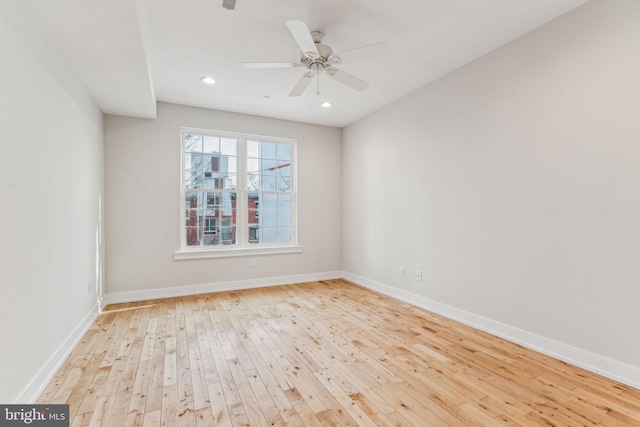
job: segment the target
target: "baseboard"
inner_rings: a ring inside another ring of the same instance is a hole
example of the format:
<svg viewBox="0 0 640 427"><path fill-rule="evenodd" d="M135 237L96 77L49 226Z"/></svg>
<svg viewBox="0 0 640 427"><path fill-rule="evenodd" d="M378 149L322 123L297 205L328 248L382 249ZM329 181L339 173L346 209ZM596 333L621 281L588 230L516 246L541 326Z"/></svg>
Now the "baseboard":
<svg viewBox="0 0 640 427"><path fill-rule="evenodd" d="M99 307L97 303L84 317L77 326L58 348L42 367L30 382L17 397L14 403L27 404L33 404L43 391L67 358L96 319L99 313Z"/></svg>
<svg viewBox="0 0 640 427"><path fill-rule="evenodd" d="M191 285L135 291L124 292L106 293L103 298L103 306L110 304L128 302L202 294L216 292L230 291L291 284L335 279L342 278L342 271L328 272L283 276L244 280Z"/></svg>
<svg viewBox="0 0 640 427"><path fill-rule="evenodd" d="M638 389L640 389L640 369L599 355L516 328L424 297L360 276L344 271L343 278L367 288L467 325L568 363Z"/></svg>

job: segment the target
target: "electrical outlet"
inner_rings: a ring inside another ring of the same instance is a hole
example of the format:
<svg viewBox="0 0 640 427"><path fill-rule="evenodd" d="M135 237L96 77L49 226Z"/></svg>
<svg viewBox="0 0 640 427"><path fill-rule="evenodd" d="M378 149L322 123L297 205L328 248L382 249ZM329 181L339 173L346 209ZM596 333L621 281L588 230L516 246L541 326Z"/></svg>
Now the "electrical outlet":
<svg viewBox="0 0 640 427"><path fill-rule="evenodd" d="M257 266L257 262L256 258L251 258L250 261L250 266L251 268L255 268Z"/></svg>
<svg viewBox="0 0 640 427"><path fill-rule="evenodd" d="M422 272L421 270L417 270L416 273L416 280L419 282L423 281L422 280Z"/></svg>
<svg viewBox="0 0 640 427"><path fill-rule="evenodd" d="M399 269L399 273L400 277L405 277L405 268L404 266L400 266Z"/></svg>
<svg viewBox="0 0 640 427"><path fill-rule="evenodd" d="M88 281L87 284L87 294L91 294L92 289L92 285L91 281Z"/></svg>

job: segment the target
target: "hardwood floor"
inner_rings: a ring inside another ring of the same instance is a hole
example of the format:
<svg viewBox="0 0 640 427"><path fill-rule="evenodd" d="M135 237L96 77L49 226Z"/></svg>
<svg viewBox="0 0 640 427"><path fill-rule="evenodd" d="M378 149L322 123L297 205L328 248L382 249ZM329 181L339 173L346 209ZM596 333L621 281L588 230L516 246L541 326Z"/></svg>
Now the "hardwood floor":
<svg viewBox="0 0 640 427"><path fill-rule="evenodd" d="M494 425L619 426L640 426L640 391L620 384L342 280L330 281L121 304L106 307L38 400L38 403L69 403L72 426L357 426L490 426Z"/></svg>

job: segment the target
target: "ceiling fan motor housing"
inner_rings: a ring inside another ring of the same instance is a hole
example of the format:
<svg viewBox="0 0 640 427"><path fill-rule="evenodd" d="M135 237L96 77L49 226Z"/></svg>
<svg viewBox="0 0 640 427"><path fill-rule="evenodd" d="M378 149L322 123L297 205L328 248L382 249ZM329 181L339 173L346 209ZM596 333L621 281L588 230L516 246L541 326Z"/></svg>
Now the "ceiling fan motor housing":
<svg viewBox="0 0 640 427"><path fill-rule="evenodd" d="M314 39L316 48L318 52L318 56L306 54L301 58L300 62L308 68L311 69L325 69L329 68L338 62L337 57L331 58L333 54L332 48L327 45L323 44L319 42ZM318 33L320 32L314 32L311 34Z"/></svg>

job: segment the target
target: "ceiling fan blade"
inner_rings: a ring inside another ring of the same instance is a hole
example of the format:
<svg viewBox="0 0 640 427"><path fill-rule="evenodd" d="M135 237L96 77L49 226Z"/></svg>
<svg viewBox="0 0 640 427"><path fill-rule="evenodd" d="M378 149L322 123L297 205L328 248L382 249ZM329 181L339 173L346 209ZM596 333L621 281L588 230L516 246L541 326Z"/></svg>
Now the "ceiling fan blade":
<svg viewBox="0 0 640 427"><path fill-rule="evenodd" d="M311 82L313 78L313 72L307 72L300 78L294 87L289 94L290 97L296 97L301 95L305 90Z"/></svg>
<svg viewBox="0 0 640 427"><path fill-rule="evenodd" d="M366 82L346 72L334 68L330 68L332 69L327 70L327 75L332 78L345 85L357 91L364 91L369 87L369 83Z"/></svg>
<svg viewBox="0 0 640 427"><path fill-rule="evenodd" d="M319 56L317 49L309 30L307 26L304 22L300 21L292 20L288 20L286 24L304 55L311 54L317 57Z"/></svg>
<svg viewBox="0 0 640 427"><path fill-rule="evenodd" d="M301 66L304 64L285 62L244 62L240 64L244 68L252 69L273 68L291 68Z"/></svg>
<svg viewBox="0 0 640 427"><path fill-rule="evenodd" d="M375 57L387 55L391 53L391 46L386 42L380 42L349 50L333 55L338 57L341 63L345 63L358 61Z"/></svg>

